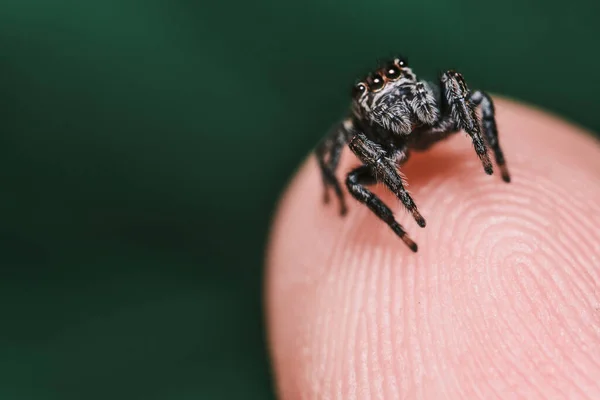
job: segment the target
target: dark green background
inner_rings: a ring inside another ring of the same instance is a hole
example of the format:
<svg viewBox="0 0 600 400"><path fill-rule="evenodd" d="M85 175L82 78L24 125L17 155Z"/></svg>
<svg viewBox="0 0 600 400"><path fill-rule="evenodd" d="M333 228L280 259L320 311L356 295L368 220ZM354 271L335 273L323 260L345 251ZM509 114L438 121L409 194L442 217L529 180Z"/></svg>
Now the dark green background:
<svg viewBox="0 0 600 400"><path fill-rule="evenodd" d="M319 1L246 1L116 0L1 0L0 13L0 399L231 399L272 398L261 308L261 286L264 248L270 219L279 193L297 165L346 106L349 86L380 57L399 51L407 55L418 73L433 76L442 68L461 69L470 85L538 104L600 132L598 41L600 37L599 8L594 1L518 1L444 0L347 2Z"/></svg>

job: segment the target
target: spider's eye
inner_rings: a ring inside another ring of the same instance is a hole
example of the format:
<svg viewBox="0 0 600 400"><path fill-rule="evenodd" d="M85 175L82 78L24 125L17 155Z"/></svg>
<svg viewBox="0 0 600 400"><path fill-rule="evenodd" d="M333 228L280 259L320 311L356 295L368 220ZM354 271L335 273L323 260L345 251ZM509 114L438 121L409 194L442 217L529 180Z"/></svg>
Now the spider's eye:
<svg viewBox="0 0 600 400"><path fill-rule="evenodd" d="M369 84L370 89L374 92L375 92L382 89L385 84L385 82L382 76L378 74L373 74L375 75L370 76L368 84Z"/></svg>
<svg viewBox="0 0 600 400"><path fill-rule="evenodd" d="M393 64L391 64L385 67L385 76L390 80L395 80L399 78L400 76L400 68Z"/></svg>
<svg viewBox="0 0 600 400"><path fill-rule="evenodd" d="M367 89L366 85L364 83L360 82L353 87L352 92L352 97L356 98L357 97L363 94Z"/></svg>
<svg viewBox="0 0 600 400"><path fill-rule="evenodd" d="M406 59L402 57L397 57L399 58L395 58L394 63L400 67L407 67L407 61Z"/></svg>

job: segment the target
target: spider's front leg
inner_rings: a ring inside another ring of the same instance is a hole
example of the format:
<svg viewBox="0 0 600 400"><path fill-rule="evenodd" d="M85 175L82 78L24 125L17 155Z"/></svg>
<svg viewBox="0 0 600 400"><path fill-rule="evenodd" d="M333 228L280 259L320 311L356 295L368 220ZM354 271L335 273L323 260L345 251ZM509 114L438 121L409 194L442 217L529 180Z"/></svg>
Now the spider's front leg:
<svg viewBox="0 0 600 400"><path fill-rule="evenodd" d="M347 211L347 207L343 193L339 182L336 176L336 172L343 148L349 140L353 126L351 120L345 120L334 127L320 143L316 148L315 152L320 169L324 186L324 194L323 198L325 203L329 203L329 187L332 187L340 204L340 214L345 215Z"/></svg>
<svg viewBox="0 0 600 400"><path fill-rule="evenodd" d="M481 133L480 123L475 110L475 104L469 99L469 91L462 75L454 71L448 71L441 76L440 81L443 93L442 98L442 106L445 111L449 111L451 118L458 124L459 128L463 129L472 139L475 150L483 165L485 172L490 175L494 172L487 152L487 148Z"/></svg>
<svg viewBox="0 0 600 400"><path fill-rule="evenodd" d="M355 169L348 174L346 182L348 189L352 196L360 202L368 206L369 209L389 226L403 241L413 252L417 252L418 248L416 243L410 238L404 229L395 219L393 213L390 208L383 203L383 201L365 187L367 185L373 185L377 183L377 179L368 165L364 165Z"/></svg>
<svg viewBox="0 0 600 400"><path fill-rule="evenodd" d="M496 163L500 169L503 180L508 183L511 179L502 150L499 143L498 132L495 117L495 113L493 101L489 95L481 91L475 91L471 94L470 99L475 106L481 106L483 133L488 145L490 146L494 153Z"/></svg>
<svg viewBox="0 0 600 400"><path fill-rule="evenodd" d="M404 186L401 178L396 169L398 162L403 162L406 158L406 154L398 153L401 157L396 157L392 154L388 154L376 143L367 138L363 133L357 133L352 139L349 144L350 148L357 157L369 168L374 179L383 183L391 190L409 211L419 226L425 227L426 222L419 212L416 205ZM356 193L352 192L351 183L347 181L349 189L354 197L360 201L364 201L356 197ZM381 213L374 211L378 216L389 224L389 218L385 219Z"/></svg>

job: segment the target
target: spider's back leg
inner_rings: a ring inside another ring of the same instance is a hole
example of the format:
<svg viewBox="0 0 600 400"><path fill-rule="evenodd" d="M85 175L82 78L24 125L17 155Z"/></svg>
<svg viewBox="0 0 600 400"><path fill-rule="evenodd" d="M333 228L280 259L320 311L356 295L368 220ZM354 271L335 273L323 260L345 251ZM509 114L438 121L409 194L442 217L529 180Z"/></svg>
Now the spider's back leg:
<svg viewBox="0 0 600 400"><path fill-rule="evenodd" d="M353 125L351 120L344 120L335 126L319 144L315 150L315 154L319 165L324 186L324 202L329 203L329 187L332 187L340 204L340 214L345 215L347 211L347 207L341 186L336 176L336 172L339 164L340 157L344 147L350 139Z"/></svg>

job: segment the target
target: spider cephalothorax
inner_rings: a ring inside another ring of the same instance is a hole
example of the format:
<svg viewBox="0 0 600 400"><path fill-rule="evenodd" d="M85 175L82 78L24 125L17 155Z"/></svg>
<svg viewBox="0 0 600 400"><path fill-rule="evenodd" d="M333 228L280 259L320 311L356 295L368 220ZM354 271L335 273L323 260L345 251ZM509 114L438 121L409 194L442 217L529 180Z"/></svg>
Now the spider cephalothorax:
<svg viewBox="0 0 600 400"><path fill-rule="evenodd" d="M347 189L355 199L366 205L398 235L413 251L417 252L417 245L409 237L404 229L395 219L391 210L375 195L365 187L380 182L392 190L410 212L421 227L425 227L425 220L420 214L413 200L406 190L397 169L408 157L410 151L425 151L437 142L462 129L471 137L475 150L483 165L484 171L491 175L493 171L487 148L491 147L505 183L511 180L498 139L493 103L489 95L480 91L470 91L461 75L453 70L442 73L438 84L418 80L403 58L398 57L385 63L354 86L352 90L352 105L348 117L339 123L317 147L316 152L325 186L325 201L328 201L328 187L333 188L340 202L340 214L345 214L347 209L342 189L335 174L343 147L346 143L363 164L349 173L346 179ZM481 120L475 111L481 105Z"/></svg>

